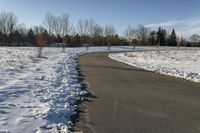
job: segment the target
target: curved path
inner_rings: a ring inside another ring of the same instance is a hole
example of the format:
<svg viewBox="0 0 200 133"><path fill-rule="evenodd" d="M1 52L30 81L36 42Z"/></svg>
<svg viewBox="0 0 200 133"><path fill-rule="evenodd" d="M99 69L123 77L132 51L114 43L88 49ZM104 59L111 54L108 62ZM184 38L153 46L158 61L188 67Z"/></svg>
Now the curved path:
<svg viewBox="0 0 200 133"><path fill-rule="evenodd" d="M82 128L84 132L109 133L200 133L200 84L191 82L184 80L162 75L160 75L150 72L138 69L115 61L108 58L106 54L95 54L93 55L87 55L80 58L80 63L81 73L85 76L85 80L88 86L89 91L93 94L80 107L82 111L77 127Z"/></svg>

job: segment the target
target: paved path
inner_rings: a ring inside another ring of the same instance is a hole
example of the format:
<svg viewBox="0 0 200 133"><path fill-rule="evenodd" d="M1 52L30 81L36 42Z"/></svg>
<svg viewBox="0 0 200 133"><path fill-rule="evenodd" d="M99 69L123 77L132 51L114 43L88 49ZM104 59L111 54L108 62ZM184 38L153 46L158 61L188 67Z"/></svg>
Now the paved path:
<svg viewBox="0 0 200 133"><path fill-rule="evenodd" d="M106 54L96 54L80 57L80 63L81 71L84 76L90 92L93 94L84 104L79 107L87 112L81 112L80 122L76 127L82 128L86 133L90 132L103 133L200 133L200 84L191 82L184 80L162 75L160 75L135 68L109 59Z"/></svg>

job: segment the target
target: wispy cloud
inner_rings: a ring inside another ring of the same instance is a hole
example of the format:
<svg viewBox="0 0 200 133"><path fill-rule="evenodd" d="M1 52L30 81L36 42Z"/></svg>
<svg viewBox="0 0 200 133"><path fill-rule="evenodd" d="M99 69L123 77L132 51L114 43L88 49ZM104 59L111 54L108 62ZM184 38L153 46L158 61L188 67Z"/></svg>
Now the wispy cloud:
<svg viewBox="0 0 200 133"><path fill-rule="evenodd" d="M160 26L169 30L173 29L174 27L176 30L178 35L181 36L188 38L189 37L193 34L200 34L200 18L192 18L192 19L176 20L161 22L159 23L149 24L145 26L150 27L154 29L158 28Z"/></svg>

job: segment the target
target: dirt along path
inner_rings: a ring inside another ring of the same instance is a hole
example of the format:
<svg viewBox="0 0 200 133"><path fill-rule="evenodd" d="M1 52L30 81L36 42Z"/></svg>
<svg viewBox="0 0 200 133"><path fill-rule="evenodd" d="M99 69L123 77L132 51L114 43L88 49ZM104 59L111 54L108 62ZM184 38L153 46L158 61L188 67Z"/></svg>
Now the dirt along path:
<svg viewBox="0 0 200 133"><path fill-rule="evenodd" d="M87 97L86 101L80 105L80 117L77 123L76 128L82 129L86 133L94 132L97 133L200 133L200 84L191 82L185 80L157 74L150 72L138 69L134 67L123 64L108 58L106 54L94 54L80 57L80 66L81 72L85 77L85 82L91 95Z"/></svg>

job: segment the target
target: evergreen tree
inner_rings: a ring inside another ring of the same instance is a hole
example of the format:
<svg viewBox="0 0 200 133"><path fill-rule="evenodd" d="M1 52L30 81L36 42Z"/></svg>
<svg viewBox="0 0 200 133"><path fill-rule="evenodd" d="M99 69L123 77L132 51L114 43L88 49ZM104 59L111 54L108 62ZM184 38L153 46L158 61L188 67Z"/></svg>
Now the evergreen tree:
<svg viewBox="0 0 200 133"><path fill-rule="evenodd" d="M23 44L20 44L24 41L22 36L17 29L15 32L10 34L10 38L13 38L11 39L12 43L15 43L12 45L17 44L19 46Z"/></svg>
<svg viewBox="0 0 200 133"><path fill-rule="evenodd" d="M63 43L67 44L66 45L66 46L70 46L71 41L71 37L68 35L66 35L63 39Z"/></svg>
<svg viewBox="0 0 200 133"><path fill-rule="evenodd" d="M157 33L157 40L156 38L157 45L162 46L166 46L166 30L161 28L160 26Z"/></svg>
<svg viewBox="0 0 200 133"><path fill-rule="evenodd" d="M36 42L36 38L34 33L32 29L31 28L28 32L27 36L26 37L27 42L33 46L34 46Z"/></svg>
<svg viewBox="0 0 200 133"><path fill-rule="evenodd" d="M2 45L3 39L3 34L0 30L0 45Z"/></svg>
<svg viewBox="0 0 200 133"><path fill-rule="evenodd" d="M149 45L152 46L156 45L156 33L157 32L153 31L149 33L151 34L150 35L148 41Z"/></svg>
<svg viewBox="0 0 200 133"><path fill-rule="evenodd" d="M81 40L79 34L75 34L77 35L73 36L72 41L73 47L81 45L80 44Z"/></svg>
<svg viewBox="0 0 200 133"><path fill-rule="evenodd" d="M56 38L56 43L62 43L63 42L61 36L58 34Z"/></svg>
<svg viewBox="0 0 200 133"><path fill-rule="evenodd" d="M173 29L170 35L169 40L168 42L170 43L167 45L173 46L177 46L177 37L174 29Z"/></svg>
<svg viewBox="0 0 200 133"><path fill-rule="evenodd" d="M48 33L47 30L44 30L42 34L43 37L45 41L45 47L50 46L51 41L51 37Z"/></svg>

